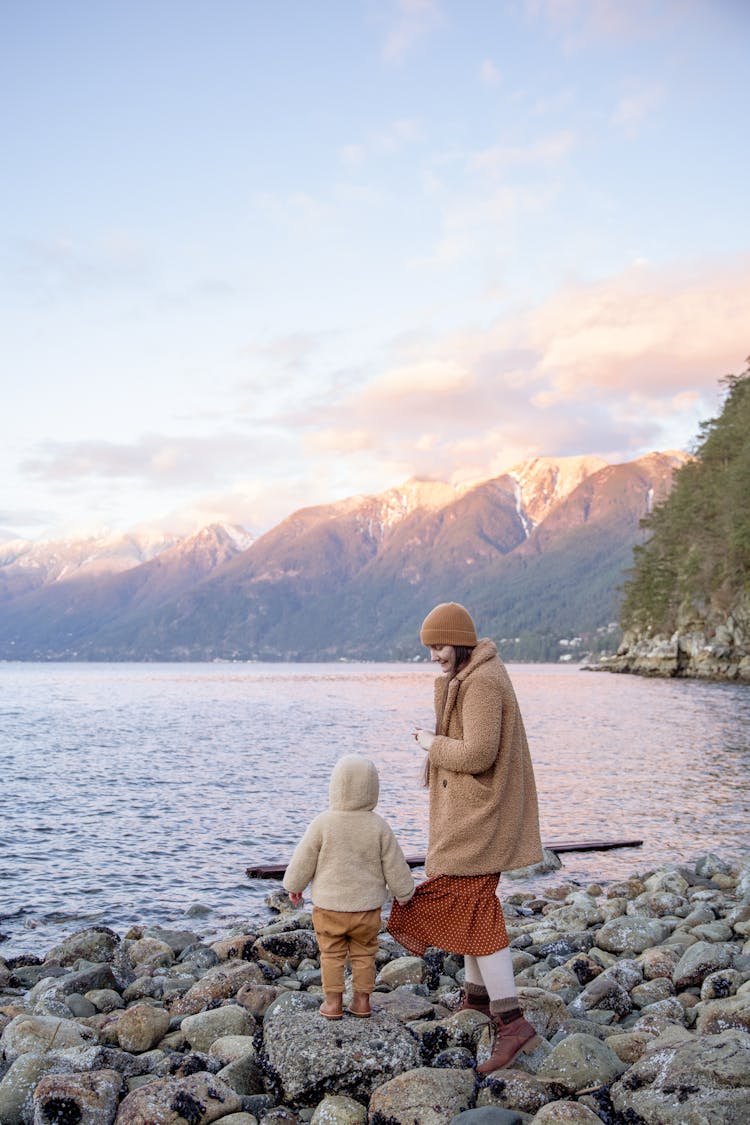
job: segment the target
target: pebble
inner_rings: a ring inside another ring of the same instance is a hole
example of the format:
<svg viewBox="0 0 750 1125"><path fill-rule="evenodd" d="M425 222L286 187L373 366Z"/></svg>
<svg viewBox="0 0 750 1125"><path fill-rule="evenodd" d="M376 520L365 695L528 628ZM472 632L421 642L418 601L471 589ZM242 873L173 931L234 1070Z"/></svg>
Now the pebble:
<svg viewBox="0 0 750 1125"><path fill-rule="evenodd" d="M294 908L278 890L268 898L277 920L249 922L209 945L192 932L135 926L122 937L104 925L77 931L42 956L0 959L0 1123L19 1125L61 1120L97 1125L250 1125L312 1122L316 1125L439 1125L514 1122L684 1125L687 1105L691 1121L725 1125L746 1124L750 1092L750 863L733 866L711 853L691 863L681 861L610 884L601 881L582 888L563 882L539 895L513 891L504 901L519 1002L542 1042L507 1068L483 1078L475 1069L491 1052L488 1020L476 1012L460 1010L462 959L433 949L413 958L384 931L380 936L372 1019L324 1020L317 1011L321 997L319 960L309 912Z"/></svg>

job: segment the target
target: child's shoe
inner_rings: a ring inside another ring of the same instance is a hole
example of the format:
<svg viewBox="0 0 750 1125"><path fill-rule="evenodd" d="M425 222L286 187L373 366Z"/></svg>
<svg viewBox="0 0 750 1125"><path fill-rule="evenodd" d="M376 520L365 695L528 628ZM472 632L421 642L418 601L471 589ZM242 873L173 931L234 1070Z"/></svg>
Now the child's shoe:
<svg viewBox="0 0 750 1125"><path fill-rule="evenodd" d="M343 1014L343 1002L341 993L326 993L324 1001L319 1008L319 1014L330 1020L338 1020L342 1018Z"/></svg>
<svg viewBox="0 0 750 1125"><path fill-rule="evenodd" d="M349 1013L360 1018L368 1018L372 1015L369 994L365 992L354 992L352 1000L347 1009Z"/></svg>

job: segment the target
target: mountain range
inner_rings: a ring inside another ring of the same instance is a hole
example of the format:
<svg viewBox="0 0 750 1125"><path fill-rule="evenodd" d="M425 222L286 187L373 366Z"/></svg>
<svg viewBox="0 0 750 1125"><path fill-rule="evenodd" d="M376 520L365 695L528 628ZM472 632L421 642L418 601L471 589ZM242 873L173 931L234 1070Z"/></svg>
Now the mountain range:
<svg viewBox="0 0 750 1125"><path fill-rule="evenodd" d="M0 660L256 660L414 659L423 654L418 638L419 623L437 601L456 600L468 605L483 633L497 640L506 659L557 660L612 647L623 575L641 538L640 521L670 491L674 471L688 459L687 454L666 451L614 466L597 457L535 458L491 479L458 487L434 480L413 480L382 493L299 510L254 541L244 529L215 523L188 537L128 535L42 543L15 540L0 545Z"/></svg>

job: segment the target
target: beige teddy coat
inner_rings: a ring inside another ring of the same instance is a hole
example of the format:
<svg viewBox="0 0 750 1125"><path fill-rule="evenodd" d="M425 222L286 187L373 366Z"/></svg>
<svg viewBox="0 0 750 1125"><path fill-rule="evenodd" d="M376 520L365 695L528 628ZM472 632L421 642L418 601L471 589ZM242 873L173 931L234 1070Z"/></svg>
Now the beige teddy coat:
<svg viewBox="0 0 750 1125"><path fill-rule="evenodd" d="M366 911L382 907L388 890L401 902L409 901L414 892L414 880L399 844L386 821L374 811L379 795L379 781L375 765L362 755L345 755L336 763L330 781L329 810L315 817L298 845L286 870L283 885L288 892L301 893L312 879L311 894L313 905L328 910L350 912Z"/></svg>
<svg viewBox="0 0 750 1125"><path fill-rule="evenodd" d="M537 862L542 858L535 779L523 721L512 684L494 643L485 637L474 647L469 663L453 678L438 677L435 683L436 736L429 752L429 842L426 863L426 875L474 875L499 873Z"/></svg>

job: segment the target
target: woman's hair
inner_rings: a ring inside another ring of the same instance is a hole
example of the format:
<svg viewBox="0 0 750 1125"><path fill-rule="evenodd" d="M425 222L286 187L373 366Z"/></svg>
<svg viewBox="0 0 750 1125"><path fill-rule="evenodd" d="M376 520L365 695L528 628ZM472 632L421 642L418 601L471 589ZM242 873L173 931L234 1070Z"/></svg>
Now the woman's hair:
<svg viewBox="0 0 750 1125"><path fill-rule="evenodd" d="M455 653L455 666L450 678L451 679L469 663L475 646L457 645L453 646ZM430 764L429 755L427 755L425 761L423 773L423 786L427 787L429 783Z"/></svg>

